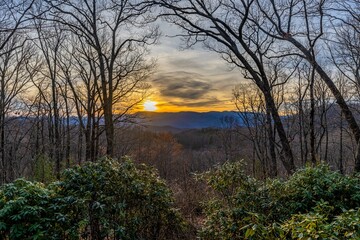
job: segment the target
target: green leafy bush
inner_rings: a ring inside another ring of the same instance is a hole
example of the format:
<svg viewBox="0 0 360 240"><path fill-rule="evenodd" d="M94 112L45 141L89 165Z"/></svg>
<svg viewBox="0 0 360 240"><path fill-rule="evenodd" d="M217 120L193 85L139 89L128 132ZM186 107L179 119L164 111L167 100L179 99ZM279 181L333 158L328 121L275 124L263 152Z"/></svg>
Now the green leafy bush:
<svg viewBox="0 0 360 240"><path fill-rule="evenodd" d="M46 239L48 230L51 226L51 222L50 215L48 211L51 204L51 199L53 192L50 190L45 188L43 184L30 182L23 179L19 179L12 183L2 186L0 190L0 239L7 239L6 236L13 240L20 239L18 240L33 239Z"/></svg>
<svg viewBox="0 0 360 240"><path fill-rule="evenodd" d="M332 219L332 222L326 213L328 211L322 208L329 208L328 203L324 202L326 203L321 203L311 212L304 214L297 214L293 215L290 219L284 222L281 226L282 231L281 235L281 239L340 239L338 240L347 239L360 239L360 210L350 210L346 211Z"/></svg>
<svg viewBox="0 0 360 240"><path fill-rule="evenodd" d="M0 190L0 239L86 239L183 239L184 224L176 209L174 209L173 199L170 191L154 170L144 165L136 166L127 158L120 161L104 159L96 163L90 163L67 170L63 173L62 180L51 184L47 187L39 183L34 183L20 179L13 183L2 186Z"/></svg>
<svg viewBox="0 0 360 240"><path fill-rule="evenodd" d="M359 208L356 210L353 209L346 211L338 216L336 216L334 221L330 224L329 225L329 229L331 229L334 235L339 239L360 239L360 210Z"/></svg>
<svg viewBox="0 0 360 240"><path fill-rule="evenodd" d="M261 206L267 202L263 197L264 192L261 183L243 173L243 167L242 162L231 163L227 162L213 171L208 172L198 177L205 181L216 193L215 197L204 205L206 220L203 227L200 232L200 237L204 239L259 239L266 234L267 230L265 224L267 220L263 210L267 206Z"/></svg>
<svg viewBox="0 0 360 240"><path fill-rule="evenodd" d="M349 236L358 236L359 232L358 210L360 206L360 180L358 176L345 176L337 172L331 171L328 166L321 165L314 168L308 168L300 169L286 181L272 180L261 182L245 175L241 163L225 163L224 165L199 177L205 181L215 191L215 197L204 205L206 218L205 223L199 234L202 239L291 239L295 238L302 239L345 239Z"/></svg>
<svg viewBox="0 0 360 240"><path fill-rule="evenodd" d="M276 192L278 194L272 197L278 204L281 213L275 217L284 219L288 218L290 214L299 213L306 213L318 205L319 202L323 201L327 202L332 207L332 211L329 213L331 217L340 213L345 209L353 209L360 206L360 178L356 176L346 176L335 171L331 171L327 165L320 165L313 168L310 167L298 170L288 181L284 182L280 188Z"/></svg>
<svg viewBox="0 0 360 240"><path fill-rule="evenodd" d="M85 239L91 236L96 239L103 239L107 238L116 239L175 239L181 231L182 223L177 211L173 207L173 201L170 190L166 186L158 177L157 173L153 169L143 165L136 167L130 160L126 159L120 162L108 159L104 159L98 163L89 163L81 167L66 170L63 174L63 181L59 182L54 186L57 190L56 206L61 208L64 214L58 217L66 224L67 234L73 237L78 236Z"/></svg>

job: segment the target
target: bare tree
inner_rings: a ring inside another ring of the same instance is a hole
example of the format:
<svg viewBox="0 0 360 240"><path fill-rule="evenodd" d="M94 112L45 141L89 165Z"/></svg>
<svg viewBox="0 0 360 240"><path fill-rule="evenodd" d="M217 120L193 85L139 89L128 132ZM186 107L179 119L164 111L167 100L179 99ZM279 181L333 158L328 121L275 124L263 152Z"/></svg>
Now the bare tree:
<svg viewBox="0 0 360 240"><path fill-rule="evenodd" d="M232 115L227 115L220 118L221 126L221 128L217 130L217 135L220 141L221 147L224 152L224 156L226 161L232 161L236 159L237 157L238 143L236 142L237 128L239 127L239 123L238 118Z"/></svg>
<svg viewBox="0 0 360 240"><path fill-rule="evenodd" d="M260 90L252 83L237 85L233 91L235 105L238 109L239 117L248 130L244 133L239 132L239 134L243 134L252 143L253 151L252 149L253 160L252 158L253 175L256 176L256 159L260 162L263 177L267 177L267 163L270 162L269 176L276 176L277 174L276 157L274 162L272 156L274 149L269 149L274 146L269 144L269 139L274 136L268 136L269 131L265 131L269 126L267 120L267 115L265 107L264 98ZM272 158L269 160L269 152L271 153L270 157Z"/></svg>
<svg viewBox="0 0 360 240"><path fill-rule="evenodd" d="M62 45L64 41L64 34L60 27L56 24L51 26L44 27L44 22L41 20L35 22L37 33L37 40L36 42L44 60L44 67L41 72L43 80L41 81L48 81L50 89L50 99L48 99L50 110L51 112L49 116L49 136L52 147L51 146L50 158L53 158L55 162L55 170L58 178L60 178L61 164L62 158L60 128L61 121L60 117L59 96L60 82L58 79L59 57ZM40 87L37 87L41 93L42 90Z"/></svg>
<svg viewBox="0 0 360 240"><path fill-rule="evenodd" d="M3 50L7 44L18 31L27 27L27 23L34 17L30 13L31 9L35 2L35 0L10 1L5 0L1 0L0 3L0 50L3 54Z"/></svg>
<svg viewBox="0 0 360 240"><path fill-rule="evenodd" d="M328 44L332 60L339 71L349 80L358 85L360 85L360 32L359 28L360 20L360 2L355 0L346 0L337 3L330 18L332 26L335 31L335 39L329 44Z"/></svg>
<svg viewBox="0 0 360 240"><path fill-rule="evenodd" d="M5 134L6 125L18 114L17 109L19 105L20 94L26 91L29 87L30 76L36 73L28 70L26 66L31 60L33 49L23 37L18 34L14 34L11 39L8 40L6 45L2 49L0 56L0 147L1 161L2 177L1 182L3 183L9 181L7 174L8 170L13 171L12 167L13 161L9 155L6 146L7 138Z"/></svg>
<svg viewBox="0 0 360 240"><path fill-rule="evenodd" d="M78 119L79 129L78 156L78 162L81 163L82 159L86 161L95 161L98 155L98 144L99 136L101 132L99 128L100 124L100 120L103 115L100 100L100 96L97 91L97 83L99 79L98 73L93 61L94 57L90 47L80 41L75 37L71 37L72 48L69 48L66 53L63 54L60 65L62 78L68 83L70 89L71 95L69 96L74 103ZM84 159L82 156L82 136L85 135L85 154Z"/></svg>
<svg viewBox="0 0 360 240"><path fill-rule="evenodd" d="M189 46L199 43L204 43L205 47L220 54L222 58L234 66L242 69L244 77L253 80L264 96L266 107L271 114L282 148L281 160L288 173L294 172L295 168L293 153L272 94L271 80L267 72L267 62L271 61L270 53L274 47L273 40L261 31L251 20L252 11L255 5L255 1L220 1L216 0L208 1L189 0L183 1L159 0L152 1L142 1L146 4L154 4L165 9L162 15L169 21L183 29L182 37L186 39L186 44Z"/></svg>
<svg viewBox="0 0 360 240"><path fill-rule="evenodd" d="M315 123L316 103L314 93L314 86L316 75L314 69L305 62L297 67L297 72L296 87L293 93L296 99L291 100L296 104L295 111L293 114L297 116L297 123L299 127L298 133L300 146L300 157L304 165L309 159L312 164L315 164L318 160L315 149L315 143L316 139L315 134Z"/></svg>
<svg viewBox="0 0 360 240"><path fill-rule="evenodd" d="M150 20L144 15L148 12L146 8L136 9L132 6L133 1L102 1L88 0L84 1L76 0L70 1L47 1L51 6L51 13L54 17L54 21L65 27L81 41L87 44L91 49L93 56L91 60L93 65L96 69L96 74L94 77L98 79L96 83L96 91L100 93L99 95L103 113L107 146L106 152L109 156L113 156L114 140L114 128L117 116L115 109L118 107L124 112L128 111L129 106L118 106L125 96L134 92L142 80L146 78L153 68L153 64L145 61L144 57L147 53L146 46L155 42L158 34L157 29L151 28L146 28L145 24Z"/></svg>
<svg viewBox="0 0 360 240"><path fill-rule="evenodd" d="M335 84L331 76L321 64L321 56L317 50L317 46L323 43L326 34L325 30L329 25L329 16L333 10L333 6L334 2L330 0L304 0L280 1L278 2L274 1L256 0L256 11L252 18L252 22L264 33L270 37L279 41L279 46L282 53L297 55L309 62L323 81L324 81L339 105L347 122L355 137L358 143L360 139L360 130L353 113L339 90ZM360 171L360 153L356 158L355 170ZM350 13L346 9L344 12ZM340 7L338 4L336 7Z"/></svg>

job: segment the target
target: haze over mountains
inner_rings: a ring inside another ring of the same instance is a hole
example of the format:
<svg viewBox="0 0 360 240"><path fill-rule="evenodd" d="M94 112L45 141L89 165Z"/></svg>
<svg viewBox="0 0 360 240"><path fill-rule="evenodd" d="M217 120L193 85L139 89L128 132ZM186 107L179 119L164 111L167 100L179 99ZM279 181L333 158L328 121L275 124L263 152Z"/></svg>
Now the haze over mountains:
<svg viewBox="0 0 360 240"><path fill-rule="evenodd" d="M219 112L215 111L207 112L193 112L185 111L183 112L140 112L134 115L122 116L118 121L118 126L128 126L137 123L133 126L137 126L139 125L147 127L153 130L165 130L167 129L171 131L191 129L216 128L228 128L231 126L237 126L244 127L246 126L244 118L247 120L250 125L256 121L253 119L261 113L252 113L250 112L242 113L231 111L227 111ZM32 119L31 117L14 116L12 119L17 121L26 122ZM78 125L80 120L75 116L71 116L69 119L69 125ZM98 125L104 125L104 119L102 118L98 119ZM86 124L87 122L87 117L83 116L82 121ZM67 119L63 118L60 120L66 124Z"/></svg>
<svg viewBox="0 0 360 240"><path fill-rule="evenodd" d="M181 130L188 129L215 128L226 128L231 124L241 126L246 126L243 119L238 112L229 111L219 112L212 111L210 112L157 112L142 112L139 114L141 118L141 122L143 125L155 128L160 127L164 127L173 128ZM254 113L244 113L252 120Z"/></svg>

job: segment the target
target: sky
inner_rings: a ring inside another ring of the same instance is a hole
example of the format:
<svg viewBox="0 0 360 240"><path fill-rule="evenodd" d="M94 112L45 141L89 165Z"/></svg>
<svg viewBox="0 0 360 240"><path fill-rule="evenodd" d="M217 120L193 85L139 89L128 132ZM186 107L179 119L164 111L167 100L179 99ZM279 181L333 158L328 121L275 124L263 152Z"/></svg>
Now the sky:
<svg viewBox="0 0 360 240"><path fill-rule="evenodd" d="M228 111L235 110L235 106L232 100L232 90L236 84L239 84L242 78L241 73L237 70L232 70L218 54L209 51L205 49L200 45L192 49L181 50L181 40L170 36L177 32L176 26L171 26L166 23L161 23L162 36L159 43L151 47L151 57L157 58L157 69L150 82L151 86L151 93L147 100L156 102L157 112L167 112L190 111L200 112L217 111Z"/></svg>

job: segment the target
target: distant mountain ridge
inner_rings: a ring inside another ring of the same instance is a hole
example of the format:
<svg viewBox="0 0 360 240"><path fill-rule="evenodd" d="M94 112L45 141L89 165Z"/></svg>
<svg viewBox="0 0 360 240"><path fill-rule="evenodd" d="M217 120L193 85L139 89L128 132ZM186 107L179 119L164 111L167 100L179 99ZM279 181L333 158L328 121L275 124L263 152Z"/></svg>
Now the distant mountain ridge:
<svg viewBox="0 0 360 240"><path fill-rule="evenodd" d="M139 113L141 120L141 124L152 127L165 127L179 129L191 129L214 128L224 128L229 127L230 124L240 126L245 126L243 119L240 116L238 112L230 111L218 112L213 111L209 112L143 112ZM241 113L246 114L251 120L255 113Z"/></svg>
<svg viewBox="0 0 360 240"><path fill-rule="evenodd" d="M229 111L220 112L212 111L210 112L139 112L134 115L125 115L118 119L116 125L119 126L143 126L155 131L164 131L177 132L189 129L218 128L228 128L231 126L238 126L242 127L246 126L244 120L244 116L250 125L255 122L254 118L262 113L241 112ZM79 125L80 119L75 116L71 116L69 119L69 125ZM20 117L12 118L15 120L25 122L32 119L32 117ZM104 119L102 118L97 119L99 125L104 125ZM85 125L87 122L87 117L83 117L82 120ZM62 119L63 124L66 124L67 119L63 118Z"/></svg>

